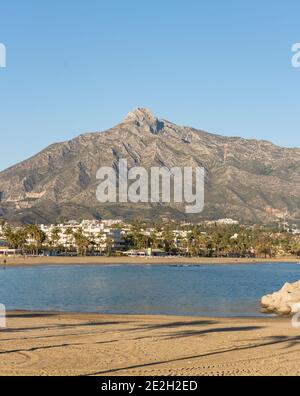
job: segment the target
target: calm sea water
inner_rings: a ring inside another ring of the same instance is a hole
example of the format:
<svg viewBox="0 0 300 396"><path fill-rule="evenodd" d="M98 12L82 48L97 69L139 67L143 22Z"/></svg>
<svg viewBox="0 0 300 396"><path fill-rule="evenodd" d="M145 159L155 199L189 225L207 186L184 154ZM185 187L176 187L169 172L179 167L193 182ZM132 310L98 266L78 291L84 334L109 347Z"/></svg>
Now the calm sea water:
<svg viewBox="0 0 300 396"><path fill-rule="evenodd" d="M260 316L259 298L264 295L280 288L286 281L293 282L300 279L300 264L262 264L260 265L217 265L187 266L93 266L89 265L67 266L55 266L11 268L4 270L0 268L0 303L5 304L7 309L36 310L48 310L75 312L130 314L155 314L228 317L235 316Z"/></svg>

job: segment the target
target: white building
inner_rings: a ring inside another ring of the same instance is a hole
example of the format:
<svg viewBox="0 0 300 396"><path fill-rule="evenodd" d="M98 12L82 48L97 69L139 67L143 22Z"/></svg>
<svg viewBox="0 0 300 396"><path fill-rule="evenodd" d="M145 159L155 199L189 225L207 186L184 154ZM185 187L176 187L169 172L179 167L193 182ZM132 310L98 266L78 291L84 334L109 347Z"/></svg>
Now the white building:
<svg viewBox="0 0 300 396"><path fill-rule="evenodd" d="M41 225L41 230L46 234L47 238L50 242L53 241L53 233L55 230L59 230L58 234L59 238L56 242L56 245L69 249L75 246L75 241L74 234L81 231L83 235L93 242L96 250L106 250L108 246L114 249L121 249L123 245L123 241L121 235L121 230L117 228L113 228L113 225L119 224L119 221L113 221L115 220L108 221L84 220L80 223L71 221L64 224L54 225Z"/></svg>
<svg viewBox="0 0 300 396"><path fill-rule="evenodd" d="M231 219L232 218L223 218L225 219L221 219L209 221L207 221L203 222L207 225L215 225L213 224L222 225L238 225L239 223L239 221Z"/></svg>

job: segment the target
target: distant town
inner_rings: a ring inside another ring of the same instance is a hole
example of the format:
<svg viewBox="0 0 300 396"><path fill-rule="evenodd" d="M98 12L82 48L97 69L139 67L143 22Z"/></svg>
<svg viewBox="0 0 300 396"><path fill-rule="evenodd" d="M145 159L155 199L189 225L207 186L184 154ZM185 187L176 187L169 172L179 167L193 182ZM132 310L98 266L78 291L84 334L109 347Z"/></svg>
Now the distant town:
<svg viewBox="0 0 300 396"><path fill-rule="evenodd" d="M0 219L0 257L22 256L116 256L143 257L214 257L251 258L300 257L300 231L294 226L290 227L287 222L283 222L280 226L275 228L259 225L244 225L233 219L221 219L213 221L204 221L198 224L169 222L155 222L149 224L139 221L127 223L121 220L85 220L78 222L73 220L60 222L62 224L13 226Z"/></svg>

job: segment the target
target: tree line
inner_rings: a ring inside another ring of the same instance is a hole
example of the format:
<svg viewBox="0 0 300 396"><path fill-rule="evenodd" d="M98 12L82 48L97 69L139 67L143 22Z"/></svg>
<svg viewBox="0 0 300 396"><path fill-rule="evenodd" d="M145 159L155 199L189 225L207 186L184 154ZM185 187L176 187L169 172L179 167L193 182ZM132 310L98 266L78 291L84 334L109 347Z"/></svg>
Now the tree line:
<svg viewBox="0 0 300 396"><path fill-rule="evenodd" d="M280 232L260 226L248 227L237 225L230 226L226 225L189 225L156 223L151 225L136 221L132 223L130 229L123 235L123 250L163 249L167 254L174 255L213 257L249 257L253 256L262 257L275 257L279 255L287 255L300 256L300 238L288 232ZM92 236L86 236L81 228L75 231L70 227L63 231L58 227L53 228L49 237L36 225L28 225L16 228L1 222L2 232L10 248L38 254L43 250L51 250L62 253L76 250L79 255L86 255L102 251L104 233L100 233ZM114 240L106 235L105 242L105 253L109 255L114 254ZM63 246L59 245L60 238L63 232L67 243ZM179 233L173 232L179 229Z"/></svg>

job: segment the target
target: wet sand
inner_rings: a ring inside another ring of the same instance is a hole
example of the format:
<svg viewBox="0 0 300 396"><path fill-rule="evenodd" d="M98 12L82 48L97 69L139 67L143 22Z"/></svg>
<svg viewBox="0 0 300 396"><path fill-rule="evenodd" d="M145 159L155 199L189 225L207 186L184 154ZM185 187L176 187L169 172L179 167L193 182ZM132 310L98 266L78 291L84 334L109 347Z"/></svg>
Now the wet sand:
<svg viewBox="0 0 300 396"><path fill-rule="evenodd" d="M76 265L80 264L103 265L115 265L122 264L133 265L142 264L146 265L148 264L167 265L190 264L194 265L213 264L243 264L266 263L280 263L284 262L289 263L300 263L300 258L283 257L274 259L267 258L267 259L260 258L252 259L218 258L185 258L181 257L159 258L141 258L119 257L27 257L29 258L18 257L14 258L10 257L5 260L7 260L7 266L26 266L49 265ZM0 258L0 267L3 266L3 258Z"/></svg>
<svg viewBox="0 0 300 396"><path fill-rule="evenodd" d="M147 316L123 316L84 314L66 314L19 312L11 312L8 316L6 329L0 329L0 375L68 375L109 376L135 375L139 376L176 375L180 376L185 375L300 375L300 329L293 329L290 318L244 318L224 319Z"/></svg>

